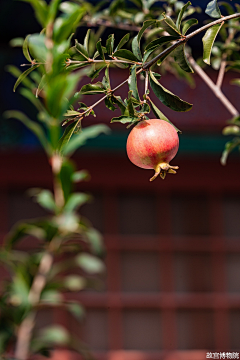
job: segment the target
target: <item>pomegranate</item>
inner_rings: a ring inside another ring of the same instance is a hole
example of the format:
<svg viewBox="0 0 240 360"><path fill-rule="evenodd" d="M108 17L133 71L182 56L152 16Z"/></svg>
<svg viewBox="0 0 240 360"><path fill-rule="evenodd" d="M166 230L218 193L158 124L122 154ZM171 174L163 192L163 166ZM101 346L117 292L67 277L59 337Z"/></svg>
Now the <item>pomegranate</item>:
<svg viewBox="0 0 240 360"><path fill-rule="evenodd" d="M145 120L139 122L130 132L127 141L127 153L128 157L132 163L141 168L148 169L154 169L156 174L149 180L152 181L159 175L163 180L167 173L175 174L178 167L169 165L169 162L173 159L177 152L179 147L179 140L177 132L171 124L163 120L155 119Z"/></svg>

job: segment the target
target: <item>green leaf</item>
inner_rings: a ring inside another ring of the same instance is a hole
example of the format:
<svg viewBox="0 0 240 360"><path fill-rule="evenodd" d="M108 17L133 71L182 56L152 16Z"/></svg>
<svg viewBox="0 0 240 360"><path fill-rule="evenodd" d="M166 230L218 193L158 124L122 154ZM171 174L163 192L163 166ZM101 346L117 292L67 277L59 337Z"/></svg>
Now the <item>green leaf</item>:
<svg viewBox="0 0 240 360"><path fill-rule="evenodd" d="M75 302L70 302L66 304L66 306L69 312L77 319L81 321L82 321L84 316L85 316L85 312L84 309L79 303Z"/></svg>
<svg viewBox="0 0 240 360"><path fill-rule="evenodd" d="M13 90L15 93L17 86L18 88L18 86L25 78L27 76L34 70L38 67L39 67L39 65L36 65L32 66L22 73L17 80L14 86Z"/></svg>
<svg viewBox="0 0 240 360"><path fill-rule="evenodd" d="M94 274L103 272L105 269L104 263L98 258L90 254L86 253L82 253L76 257L76 264L81 267L84 271L90 274Z"/></svg>
<svg viewBox="0 0 240 360"><path fill-rule="evenodd" d="M138 41L138 36L136 36L133 38L132 45L132 49L133 53L141 63L142 60L142 56L140 48L140 45Z"/></svg>
<svg viewBox="0 0 240 360"><path fill-rule="evenodd" d="M86 143L88 139L94 138L100 134L100 133L109 134L110 130L106 125L102 124L98 124L96 125L87 127L87 128L82 129L81 133L77 134L75 134L71 140L69 142L64 148L62 153L66 156L71 156L77 149L78 148L82 146Z"/></svg>
<svg viewBox="0 0 240 360"><path fill-rule="evenodd" d="M240 86L240 79L233 79L232 81L231 79L231 84L235 85Z"/></svg>
<svg viewBox="0 0 240 360"><path fill-rule="evenodd" d="M168 15L164 15L164 18L162 22L162 26L169 34L174 36L181 35L181 33L174 22Z"/></svg>
<svg viewBox="0 0 240 360"><path fill-rule="evenodd" d="M65 206L64 209L67 212L72 212L76 211L79 207L88 201L89 201L90 197L88 194L82 193L74 193L69 196Z"/></svg>
<svg viewBox="0 0 240 360"><path fill-rule="evenodd" d="M126 104L122 101L121 97L119 96L112 95L112 100L119 108L123 116L123 113L124 115L127 110Z"/></svg>
<svg viewBox="0 0 240 360"><path fill-rule="evenodd" d="M240 127L236 125L228 125L230 126L226 126L223 130L222 132L223 134L224 135L233 135L240 136Z"/></svg>
<svg viewBox="0 0 240 360"><path fill-rule="evenodd" d="M140 99L139 96L137 83L136 70L136 64L131 67L129 79L128 78L129 90L133 91L132 92L132 95L138 100Z"/></svg>
<svg viewBox="0 0 240 360"><path fill-rule="evenodd" d="M101 82L98 82L94 84L88 84L83 86L80 91L79 94L84 95L93 95L105 93L106 90Z"/></svg>
<svg viewBox="0 0 240 360"><path fill-rule="evenodd" d="M66 202L70 195L72 190L72 185L73 181L72 179L74 172L75 168L73 164L70 160L65 159L62 164L59 176L61 183L65 201Z"/></svg>
<svg viewBox="0 0 240 360"><path fill-rule="evenodd" d="M173 126L178 133L181 133L181 131L166 117L157 107L152 101L153 100L149 99L151 107L151 108L153 112L156 117L156 118L167 121L168 122Z"/></svg>
<svg viewBox="0 0 240 360"><path fill-rule="evenodd" d="M180 32L180 29L181 23L184 13L188 7L188 6L192 4L191 3L189 0L181 9L178 15L177 21L176 22L176 26Z"/></svg>
<svg viewBox="0 0 240 360"><path fill-rule="evenodd" d="M105 75L102 80L102 83L105 89L107 90L111 90L110 80L109 73L109 67L107 67L105 71Z"/></svg>
<svg viewBox="0 0 240 360"><path fill-rule="evenodd" d="M122 115L121 116L112 118L110 123L119 122L123 124L131 123L135 122L139 120L137 117Z"/></svg>
<svg viewBox="0 0 240 360"><path fill-rule="evenodd" d="M139 32L137 36L138 42L140 42L142 36L145 30L150 26L156 23L156 20L148 20L144 21L143 25Z"/></svg>
<svg viewBox="0 0 240 360"><path fill-rule="evenodd" d="M8 65L7 67L6 65L6 70L10 73L15 77L18 78L22 73L18 68L12 65ZM34 89L35 88L35 84L32 82L30 78L26 77L22 80L23 85L24 85L30 89Z"/></svg>
<svg viewBox="0 0 240 360"><path fill-rule="evenodd" d="M133 104L132 92L131 89L128 93L128 97L127 102L128 106L127 106L129 113L130 116L134 117L135 115L135 110Z"/></svg>
<svg viewBox="0 0 240 360"><path fill-rule="evenodd" d="M34 58L43 61L41 62L45 62L47 57L48 51L46 45L46 36L42 34L32 34L34 35L30 35L28 43L29 43L29 48L32 55L33 53Z"/></svg>
<svg viewBox="0 0 240 360"><path fill-rule="evenodd" d="M198 20L193 18L194 19L190 19L182 23L183 27L182 28L182 34L185 35L188 30L193 26L197 24L198 24Z"/></svg>
<svg viewBox="0 0 240 360"><path fill-rule="evenodd" d="M44 28L46 25L46 23L48 15L48 10L46 2L42 0L23 0L21 1L27 2L31 4L35 12L35 15L38 21L42 26Z"/></svg>
<svg viewBox="0 0 240 360"><path fill-rule="evenodd" d="M112 111L115 111L116 109L115 107L111 96L110 96L106 98L105 99L105 103L106 107Z"/></svg>
<svg viewBox="0 0 240 360"><path fill-rule="evenodd" d="M77 171L72 174L72 181L75 183L83 181L85 181L89 180L90 176L88 172L85 170L80 170L82 171Z"/></svg>
<svg viewBox="0 0 240 360"><path fill-rule="evenodd" d="M125 49L119 49L121 50L117 50L113 55L113 56L118 58L121 59L129 61L138 63L139 61L137 57L130 51Z"/></svg>
<svg viewBox="0 0 240 360"><path fill-rule="evenodd" d="M114 34L110 34L106 42L106 47L108 55L112 55L114 46Z"/></svg>
<svg viewBox="0 0 240 360"><path fill-rule="evenodd" d="M130 35L130 33L129 33L125 35L124 36L120 41L118 45L115 50L115 52L124 46L126 42L127 43L128 42Z"/></svg>
<svg viewBox="0 0 240 360"><path fill-rule="evenodd" d="M47 83L46 75L44 74L42 77L37 89L36 93L36 97L37 99L39 94L46 85Z"/></svg>
<svg viewBox="0 0 240 360"><path fill-rule="evenodd" d="M221 164L224 165L226 165L227 159L229 155L234 149L240 145L240 138L238 137L230 141L225 144L225 148L222 154L221 160Z"/></svg>
<svg viewBox="0 0 240 360"><path fill-rule="evenodd" d="M28 42L30 35L28 35L25 39L23 45L23 53L26 59L30 62L32 62L31 56L30 56L28 48Z"/></svg>
<svg viewBox="0 0 240 360"><path fill-rule="evenodd" d="M58 146L58 151L60 152L64 152L64 147L66 147L66 146L74 133L74 132L78 125L79 121L75 121L77 122L74 122L68 126L67 127L65 130L63 135L59 141Z"/></svg>
<svg viewBox="0 0 240 360"><path fill-rule="evenodd" d="M75 4L75 8L72 13L69 13L64 16L59 17L55 20L54 24L53 33L53 38L56 43L60 43L69 37L70 34L75 31L75 29L78 25L81 19L85 14L87 9L86 10L86 6L82 5L80 6Z"/></svg>
<svg viewBox="0 0 240 360"><path fill-rule="evenodd" d="M160 101L165 105L175 111L184 112L188 111L192 108L192 104L189 103L182 100L177 96L172 93L168 90L163 87L157 80L153 74L151 70L150 73L150 84L153 91Z"/></svg>
<svg viewBox="0 0 240 360"><path fill-rule="evenodd" d="M211 17L216 18L221 18L221 13L218 5L217 0L213 0L209 2L205 11L205 13Z"/></svg>
<svg viewBox="0 0 240 360"><path fill-rule="evenodd" d="M77 51L78 52L86 59L88 60L89 56L88 57L88 53L86 49L82 44L78 43L78 42L75 38L75 47Z"/></svg>
<svg viewBox="0 0 240 360"><path fill-rule="evenodd" d="M220 30L223 24L224 23L220 23L220 24L213 25L212 27L207 30L202 40L203 42L203 46L204 50L203 55L203 60L206 64L210 65L210 60L212 48L215 41L216 37Z"/></svg>
<svg viewBox="0 0 240 360"><path fill-rule="evenodd" d="M175 60L181 68L181 69L185 71L185 72L192 73L194 72L186 57L185 52L185 44L183 44L179 46L174 50L174 58Z"/></svg>
<svg viewBox="0 0 240 360"><path fill-rule="evenodd" d="M89 241L91 247L91 251L95 254L97 255L101 255L103 252L103 239L101 233L97 230L91 227L86 230L86 235Z"/></svg>
<svg viewBox="0 0 240 360"><path fill-rule="evenodd" d="M145 49L145 52L154 48L155 49L163 44L164 44L171 41L175 41L181 38L178 36L162 36L159 38L154 40L147 45Z"/></svg>
<svg viewBox="0 0 240 360"><path fill-rule="evenodd" d="M104 51L102 46L101 44L101 40L100 38L96 45L97 50L102 60L105 61Z"/></svg>
<svg viewBox="0 0 240 360"><path fill-rule="evenodd" d="M92 80L92 81L99 76L100 72L108 65L105 64L99 67L99 68L94 70L89 76Z"/></svg>
<svg viewBox="0 0 240 360"><path fill-rule="evenodd" d="M38 139L41 144L46 152L46 153L50 155L51 153L50 145L47 139L42 127L37 123L31 120L25 115L21 112L12 110L13 111L6 111L4 114L5 117L10 118L14 118L20 121L29 129L33 132Z"/></svg>
<svg viewBox="0 0 240 360"><path fill-rule="evenodd" d="M86 50L87 54L89 54L89 36L90 38L91 29L88 29L87 33L84 39L84 47Z"/></svg>
<svg viewBox="0 0 240 360"><path fill-rule="evenodd" d="M67 345L70 341L70 336L67 330L63 327L59 325L52 325L41 330L41 332L38 340L45 343L46 344L57 344L62 345L60 346Z"/></svg>
<svg viewBox="0 0 240 360"><path fill-rule="evenodd" d="M57 209L52 192L48 190L41 190L37 189L35 194L33 194L33 192L34 190L31 191L34 196L35 196L36 202L44 208L50 211L55 213Z"/></svg>

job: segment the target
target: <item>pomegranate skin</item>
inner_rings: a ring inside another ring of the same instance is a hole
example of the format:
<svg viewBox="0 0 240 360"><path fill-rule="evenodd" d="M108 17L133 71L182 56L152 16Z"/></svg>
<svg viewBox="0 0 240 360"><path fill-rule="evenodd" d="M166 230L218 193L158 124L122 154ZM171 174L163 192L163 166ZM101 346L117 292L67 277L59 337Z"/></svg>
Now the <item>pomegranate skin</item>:
<svg viewBox="0 0 240 360"><path fill-rule="evenodd" d="M173 159L177 152L179 147L179 140L177 132L171 124L163 120L155 119L145 120L138 123L130 132L127 141L127 155L132 163L141 168L148 169L155 169L155 176L149 180L153 181L159 174L164 179L167 173L177 173L172 169L176 169L179 167L173 167L168 164Z"/></svg>

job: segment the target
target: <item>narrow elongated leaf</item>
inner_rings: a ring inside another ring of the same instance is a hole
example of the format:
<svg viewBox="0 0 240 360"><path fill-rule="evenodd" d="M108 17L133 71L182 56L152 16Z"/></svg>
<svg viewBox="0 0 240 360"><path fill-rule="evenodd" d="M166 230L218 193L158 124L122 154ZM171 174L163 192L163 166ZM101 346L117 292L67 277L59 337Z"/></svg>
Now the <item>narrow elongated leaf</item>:
<svg viewBox="0 0 240 360"><path fill-rule="evenodd" d="M138 36L136 36L133 38L132 45L132 49L133 53L137 58L140 61L142 61L142 56L140 48L140 45L138 41Z"/></svg>
<svg viewBox="0 0 240 360"><path fill-rule="evenodd" d="M64 208L65 211L67 212L71 212L75 211L82 205L88 201L89 201L90 197L91 196L85 193L74 193L70 195L66 204Z"/></svg>
<svg viewBox="0 0 240 360"><path fill-rule="evenodd" d="M122 115L126 113L127 109L126 105L122 100L120 96L117 96L113 95L112 97L112 101L118 106L122 114Z"/></svg>
<svg viewBox="0 0 240 360"><path fill-rule="evenodd" d="M132 91L129 91L128 93L128 97L127 101L128 107L129 115L133 117L135 116L135 112L133 104Z"/></svg>
<svg viewBox="0 0 240 360"><path fill-rule="evenodd" d="M36 196L36 201L44 208L50 211L55 212L57 208L54 200L52 192L51 192L48 190L41 190Z"/></svg>
<svg viewBox="0 0 240 360"><path fill-rule="evenodd" d="M89 40L91 29L88 29L87 33L84 39L84 47L86 50L87 54L89 54Z"/></svg>
<svg viewBox="0 0 240 360"><path fill-rule="evenodd" d="M43 147L47 154L50 154L50 145L42 128L39 124L31 120L25 115L21 112L12 110L13 111L7 111L3 114L8 118L14 118L20 121L29 129L34 133Z"/></svg>
<svg viewBox="0 0 240 360"><path fill-rule="evenodd" d="M131 73L128 80L129 87L130 88L128 89L132 91L132 95L138 100L140 99L139 96L137 83L136 70L136 64L131 67Z"/></svg>
<svg viewBox="0 0 240 360"><path fill-rule="evenodd" d="M178 133L181 133L181 131L166 117L157 107L152 101L151 99L150 102L151 108L153 112L156 117L156 118L167 121L168 122L175 128Z"/></svg>
<svg viewBox="0 0 240 360"><path fill-rule="evenodd" d="M228 142L225 144L225 148L222 154L221 160L221 164L223 165L226 165L227 159L231 151L232 152L236 147L240 146L240 138L238 137L237 137L232 140Z"/></svg>
<svg viewBox="0 0 240 360"><path fill-rule="evenodd" d="M60 0L52 0L49 5L48 10L48 21L46 22L51 23L54 21L54 20L57 14L59 7L59 3L62 1Z"/></svg>
<svg viewBox="0 0 240 360"><path fill-rule="evenodd" d="M30 36L29 34L25 39L23 45L23 53L26 59L30 62L32 62L31 56L30 56L28 48L28 40Z"/></svg>
<svg viewBox="0 0 240 360"><path fill-rule="evenodd" d="M86 95L90 95L101 94L105 92L106 91L102 83L98 82L95 84L88 84L83 86L80 91L79 94Z"/></svg>
<svg viewBox="0 0 240 360"><path fill-rule="evenodd" d="M156 23L156 20L146 20L143 24L143 25L139 32L137 36L138 40L139 43L140 41L142 36L145 30L150 26Z"/></svg>
<svg viewBox="0 0 240 360"><path fill-rule="evenodd" d="M124 46L126 42L127 43L128 42L130 35L130 33L129 33L125 35L124 36L120 41L118 45L115 50L115 52Z"/></svg>
<svg viewBox="0 0 240 360"><path fill-rule="evenodd" d="M67 127L65 130L63 135L59 141L58 146L58 150L59 152L63 152L64 147L66 147L66 146L74 133L74 132L78 125L78 121L74 122L68 126Z"/></svg>
<svg viewBox="0 0 240 360"><path fill-rule="evenodd" d="M114 34L110 34L106 42L106 47L108 55L112 55L114 46Z"/></svg>
<svg viewBox="0 0 240 360"><path fill-rule="evenodd" d="M194 19L190 19L184 22L183 25L182 30L182 34L185 35L188 30L193 26L197 24L198 24L198 20L193 18Z"/></svg>
<svg viewBox="0 0 240 360"><path fill-rule="evenodd" d="M205 11L205 13L211 17L216 18L221 18L221 13L218 5L217 0L213 0L209 2Z"/></svg>
<svg viewBox="0 0 240 360"><path fill-rule="evenodd" d="M161 36L160 38L156 39L151 42L146 46L145 51L146 51L150 50L154 48L155 49L163 44L168 43L166 42L174 41L180 39L180 37L178 36Z"/></svg>
<svg viewBox="0 0 240 360"><path fill-rule="evenodd" d="M165 105L175 111L184 112L188 111L192 108L192 104L189 103L182 100L177 96L172 93L168 90L163 87L157 80L151 71L150 72L150 84L153 91L160 101Z"/></svg>
<svg viewBox="0 0 240 360"><path fill-rule="evenodd" d="M82 44L78 43L78 42L75 38L75 47L78 52L86 59L88 59L88 53L84 46Z"/></svg>
<svg viewBox="0 0 240 360"><path fill-rule="evenodd" d="M194 72L186 57L185 52L185 44L184 44L177 47L174 52L174 58L175 60L181 68L181 69L185 71L185 72L192 73Z"/></svg>
<svg viewBox="0 0 240 360"><path fill-rule="evenodd" d="M181 23L184 13L188 7L188 6L192 4L191 3L189 0L181 9L178 15L177 21L176 22L176 26L180 32L180 29Z"/></svg>
<svg viewBox="0 0 240 360"><path fill-rule="evenodd" d="M104 263L98 258L90 254L86 253L82 253L76 257L76 264L81 267L84 271L90 274L100 273L104 271L105 269Z"/></svg>
<svg viewBox="0 0 240 360"><path fill-rule="evenodd" d="M15 93L17 86L18 88L18 86L25 78L27 76L34 70L38 67L39 67L39 65L36 65L32 66L22 73L17 80L14 86L13 90Z"/></svg>
<svg viewBox="0 0 240 360"><path fill-rule="evenodd" d="M101 39L97 42L96 47L98 52L101 58L101 59L105 61L105 58L103 49L101 43Z"/></svg>
<svg viewBox="0 0 240 360"><path fill-rule="evenodd" d="M112 118L111 121L111 123L118 122L122 123L123 124L132 123L137 121L135 120L139 120L138 119L137 117L122 115L121 116Z"/></svg>
<svg viewBox="0 0 240 360"><path fill-rule="evenodd" d="M204 53L203 54L203 60L206 64L210 65L210 60L212 48L216 38L223 24L222 22L221 24L217 24L212 26L212 27L207 30L202 40L203 42Z"/></svg>
<svg viewBox="0 0 240 360"><path fill-rule="evenodd" d="M100 72L108 65L105 64L99 67L99 68L94 70L89 76L92 80L92 81L99 76Z"/></svg>
<svg viewBox="0 0 240 360"><path fill-rule="evenodd" d="M162 24L162 26L169 34L174 36L181 35L181 33L172 19L167 15L165 15L163 20L161 24Z"/></svg>
<svg viewBox="0 0 240 360"><path fill-rule="evenodd" d="M115 57L129 61L133 62L137 62L138 63L139 61L137 57L130 51L125 49L121 49L119 50L118 50L113 54L114 56Z"/></svg>
<svg viewBox="0 0 240 360"><path fill-rule="evenodd" d="M82 146L86 143L88 139L94 138L101 134L101 133L108 134L109 134L110 130L106 125L102 124L99 124L92 126L82 129L81 133L77 134L76 133L65 147L64 146L63 153L64 155L69 156L73 154L78 148Z"/></svg>
<svg viewBox="0 0 240 360"><path fill-rule="evenodd" d="M45 73L42 77L37 89L36 94L37 99L39 94L40 93L46 84L47 84L46 76Z"/></svg>

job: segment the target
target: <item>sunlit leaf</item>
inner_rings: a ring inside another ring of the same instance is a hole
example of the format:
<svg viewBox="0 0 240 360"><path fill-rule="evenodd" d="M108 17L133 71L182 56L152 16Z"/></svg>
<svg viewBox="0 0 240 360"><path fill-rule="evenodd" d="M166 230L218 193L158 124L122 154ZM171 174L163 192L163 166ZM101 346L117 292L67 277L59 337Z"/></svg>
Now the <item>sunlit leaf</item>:
<svg viewBox="0 0 240 360"><path fill-rule="evenodd" d="M25 39L23 45L23 53L26 59L30 62L32 62L31 56L30 56L28 48L28 42L30 35L28 35Z"/></svg>
<svg viewBox="0 0 240 360"><path fill-rule="evenodd" d="M98 82L94 84L87 84L82 87L79 93L79 94L86 95L93 95L105 93L106 90L101 82Z"/></svg>
<svg viewBox="0 0 240 360"><path fill-rule="evenodd" d="M138 121L138 118L133 116L129 116L121 115L122 116L112 118L111 121L111 123L118 122L122 123L123 124L132 123L136 121L137 119Z"/></svg>
<svg viewBox="0 0 240 360"><path fill-rule="evenodd" d="M174 36L181 35L181 33L172 19L167 15L165 15L163 20L161 24L162 24L162 26L169 34Z"/></svg>
<svg viewBox="0 0 240 360"><path fill-rule="evenodd" d="M103 272L105 269L104 263L98 258L88 253L82 253L76 257L76 264L81 267L84 271L90 274L94 274Z"/></svg>
<svg viewBox="0 0 240 360"><path fill-rule="evenodd" d="M15 93L17 86L18 88L18 86L25 78L27 76L40 65L35 65L33 66L32 66L22 73L21 74L17 80L14 86L13 90Z"/></svg>
<svg viewBox="0 0 240 360"><path fill-rule="evenodd" d="M222 154L221 160L221 164L224 165L226 165L227 159L229 155L236 147L240 146L240 138L238 137L237 137L232 140L228 142L225 144L225 148Z"/></svg>
<svg viewBox="0 0 240 360"><path fill-rule="evenodd" d="M221 18L221 14L218 4L217 0L213 0L209 2L205 11L205 13L211 17L216 18Z"/></svg>
<svg viewBox="0 0 240 360"><path fill-rule="evenodd" d="M63 149L62 147L63 153L64 155L69 156L73 154L78 148L82 146L86 143L88 139L94 138L102 133L105 134L109 134L110 130L108 126L104 124L98 124L96 125L87 127L83 129L82 129L81 133L77 134L75 134L71 140L69 142Z"/></svg>
<svg viewBox="0 0 240 360"><path fill-rule="evenodd" d="M105 61L104 51L102 46L101 44L101 40L100 38L96 45L97 50L102 60Z"/></svg>
<svg viewBox="0 0 240 360"><path fill-rule="evenodd" d="M128 42L130 35L130 33L129 33L125 35L124 36L120 41L118 45L115 50L115 52L124 46L126 42L127 43Z"/></svg>
<svg viewBox="0 0 240 360"><path fill-rule="evenodd" d="M176 26L180 32L180 29L181 23L184 13L188 7L188 6L192 4L191 3L189 0L181 9L178 15L177 21L176 22Z"/></svg>
<svg viewBox="0 0 240 360"><path fill-rule="evenodd" d="M63 151L63 149L68 143L74 133L74 132L78 125L78 121L75 121L66 128L63 135L59 141L58 146L58 151L61 152Z"/></svg>
<svg viewBox="0 0 240 360"><path fill-rule="evenodd" d="M177 96L172 93L168 90L163 87L157 80L151 71L150 72L150 84L153 91L160 101L165 105L175 111L185 112L190 110L192 108L192 104L189 103L182 100Z"/></svg>
<svg viewBox="0 0 240 360"><path fill-rule="evenodd" d="M190 19L182 23L183 27L182 28L182 34L185 35L188 30L193 26L197 24L198 24L198 20L193 18L194 19Z"/></svg>
<svg viewBox="0 0 240 360"><path fill-rule="evenodd" d="M90 197L88 194L84 193L74 193L69 196L65 206L64 209L67 212L71 212L75 211L82 205L88 201L89 201Z"/></svg>
<svg viewBox="0 0 240 360"><path fill-rule="evenodd" d="M203 60L206 64L210 65L210 60L212 48L216 38L220 30L223 25L223 23L221 23L219 24L213 25L212 27L207 30L202 40L203 42L204 53L203 54Z"/></svg>

